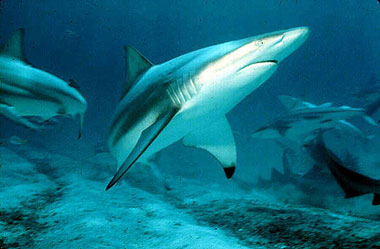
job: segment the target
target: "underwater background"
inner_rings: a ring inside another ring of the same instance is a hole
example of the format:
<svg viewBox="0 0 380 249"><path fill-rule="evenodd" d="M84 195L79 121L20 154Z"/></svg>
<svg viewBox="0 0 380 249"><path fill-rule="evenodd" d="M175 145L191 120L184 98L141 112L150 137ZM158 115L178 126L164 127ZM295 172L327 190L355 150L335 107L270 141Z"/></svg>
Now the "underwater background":
<svg viewBox="0 0 380 249"><path fill-rule="evenodd" d="M83 136L77 140L78 122L62 118L55 127L35 132L0 116L0 139L6 140L14 135L28 142L18 144L5 142L0 145L1 160L0 177L0 248L307 248L380 248L380 209L370 205L372 195L347 200L337 185L335 194L312 191L306 192L290 184L262 189L256 186L258 178L269 179L271 168L282 169L281 148L271 141L250 138L248 134L285 111L278 99L277 95L290 95L315 104L330 102L340 106L363 107L366 103L352 96L356 90L380 81L380 4L377 0L309 1L284 0L226 1L196 0L192 1L102 0L31 1L0 0L0 40L3 44L11 32L19 28L25 28L24 50L27 58L34 66L66 80L74 79L88 103ZM135 166L127 175L121 185L105 193L104 188L114 173L116 164L105 148L107 135L113 113L119 101L125 79L124 45L128 44L134 47L156 65L191 51L215 44L299 26L310 27L309 39L298 50L283 62L271 78L232 110L227 116L234 132L237 145L238 161L235 179L227 180L214 158L203 151L184 147L179 141L160 152L158 168L172 186L168 194L148 168ZM375 135L370 144L363 144L349 137L332 140L338 151L351 151L362 158L361 170L373 178L380 179L380 129L355 118L352 122L367 135Z"/></svg>

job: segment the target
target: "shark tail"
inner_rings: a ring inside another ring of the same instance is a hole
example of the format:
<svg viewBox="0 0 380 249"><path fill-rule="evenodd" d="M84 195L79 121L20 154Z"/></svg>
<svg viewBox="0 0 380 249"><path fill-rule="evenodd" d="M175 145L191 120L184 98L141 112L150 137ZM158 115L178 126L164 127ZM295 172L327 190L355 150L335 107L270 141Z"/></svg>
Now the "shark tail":
<svg viewBox="0 0 380 249"><path fill-rule="evenodd" d="M372 205L380 205L380 194L376 193L375 193L373 198Z"/></svg>
<svg viewBox="0 0 380 249"><path fill-rule="evenodd" d="M372 200L372 205L380 205L380 194L375 192L376 190L380 188L380 181L371 178L351 170L343 166L334 154L326 148L329 159L328 166L332 174L345 193L345 198L351 198L367 194L374 193L373 202ZM357 187L360 185L365 187Z"/></svg>

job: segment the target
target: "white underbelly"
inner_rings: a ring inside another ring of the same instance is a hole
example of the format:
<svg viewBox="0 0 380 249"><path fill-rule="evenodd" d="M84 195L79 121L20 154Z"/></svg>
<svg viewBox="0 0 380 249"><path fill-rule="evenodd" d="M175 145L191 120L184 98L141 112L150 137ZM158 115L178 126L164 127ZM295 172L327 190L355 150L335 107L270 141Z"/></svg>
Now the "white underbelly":
<svg viewBox="0 0 380 249"><path fill-rule="evenodd" d="M183 119L183 115L180 114L174 118L169 124L161 133L151 145L143 156L144 158L148 158L157 152L161 150L178 141L191 132L202 127L204 125L205 121L201 119L193 119L189 120Z"/></svg>

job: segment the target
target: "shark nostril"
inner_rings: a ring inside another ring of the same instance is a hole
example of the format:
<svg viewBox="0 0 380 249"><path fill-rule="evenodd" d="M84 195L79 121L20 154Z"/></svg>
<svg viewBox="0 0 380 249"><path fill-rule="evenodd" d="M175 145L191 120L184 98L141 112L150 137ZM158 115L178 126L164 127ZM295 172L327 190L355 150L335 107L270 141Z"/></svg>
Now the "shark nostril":
<svg viewBox="0 0 380 249"><path fill-rule="evenodd" d="M277 45L283 42L285 35L281 35L278 40L273 44L276 45Z"/></svg>

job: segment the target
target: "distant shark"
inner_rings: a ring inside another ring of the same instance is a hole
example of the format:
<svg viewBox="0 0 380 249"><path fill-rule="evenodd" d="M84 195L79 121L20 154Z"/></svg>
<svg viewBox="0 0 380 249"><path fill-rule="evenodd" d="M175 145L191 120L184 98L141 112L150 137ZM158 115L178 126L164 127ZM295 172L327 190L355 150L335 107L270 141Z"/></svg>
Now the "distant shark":
<svg viewBox="0 0 380 249"><path fill-rule="evenodd" d="M106 190L112 187L127 171L137 161L147 161L153 154L175 142L182 139L184 145L205 149L215 157L223 167L227 178L231 178L235 170L236 160L236 147L233 135L228 121L225 116L238 103L267 80L275 71L279 63L299 47L306 39L309 33L307 27L302 27L276 32L225 43L198 50L181 56L159 65L154 65L132 47L126 47L127 77L121 100L115 112L110 131L108 142L111 153L116 157L119 169L108 185Z"/></svg>
<svg viewBox="0 0 380 249"><path fill-rule="evenodd" d="M289 150L284 150L283 157L283 161L284 173L280 173L277 169L272 169L271 178L270 182L260 179L259 183L263 186L276 183L285 184L292 184L306 191L311 187L313 192L327 186L335 194L334 188L331 185L331 177L328 176L326 170L330 172L345 194L345 198L352 198L367 194L374 194L372 202L372 205L380 205L380 180L371 178L362 174L357 172L358 166L358 160L349 154L348 154L343 163L327 146L323 138L323 133L321 132L307 145L307 150L315 162L314 167L306 174L302 175L294 174L291 170L291 165L289 161L288 154ZM348 163L350 167L346 167Z"/></svg>
<svg viewBox="0 0 380 249"><path fill-rule="evenodd" d="M69 83L67 83L53 75L32 66L25 58L23 50L24 30L20 29L12 33L4 47L0 51L0 113L7 117L32 129L39 129L41 124L46 121L57 115L65 115L74 116L78 114L80 118L81 127L79 137L82 131L84 114L87 107L87 103L80 93ZM30 120L38 118L38 122L33 122Z"/></svg>
<svg viewBox="0 0 380 249"><path fill-rule="evenodd" d="M289 149L285 149L283 153L283 173L274 168L272 169L270 181L260 178L257 183L258 187L282 186L285 184L291 184L298 188L306 194L313 195L323 194L323 196L330 195L340 195L341 191L336 187L338 182L339 187L345 192L345 198L351 198L372 193L374 194L372 205L380 205L380 181L361 174L356 171L359 169L359 161L350 154L345 157L344 161L339 160L337 156L327 147L323 138L325 133L321 132L308 143L306 149L310 156L314 161L314 167L305 174L298 174L291 171L292 166L289 160Z"/></svg>
<svg viewBox="0 0 380 249"><path fill-rule="evenodd" d="M334 129L339 129L344 130L350 133L355 133L363 136L362 132L357 128L345 120L358 116L363 116L366 120L372 124L374 124L373 120L366 116L365 109L359 108L354 108L347 106L334 107L331 103L327 103L317 106L293 97L287 96L279 96L280 101L284 104L288 111L281 115L280 115L268 124L261 127L252 133L250 137L257 138L272 139L284 145L294 149L294 146L301 146L309 140L314 138L322 130L324 131Z"/></svg>

